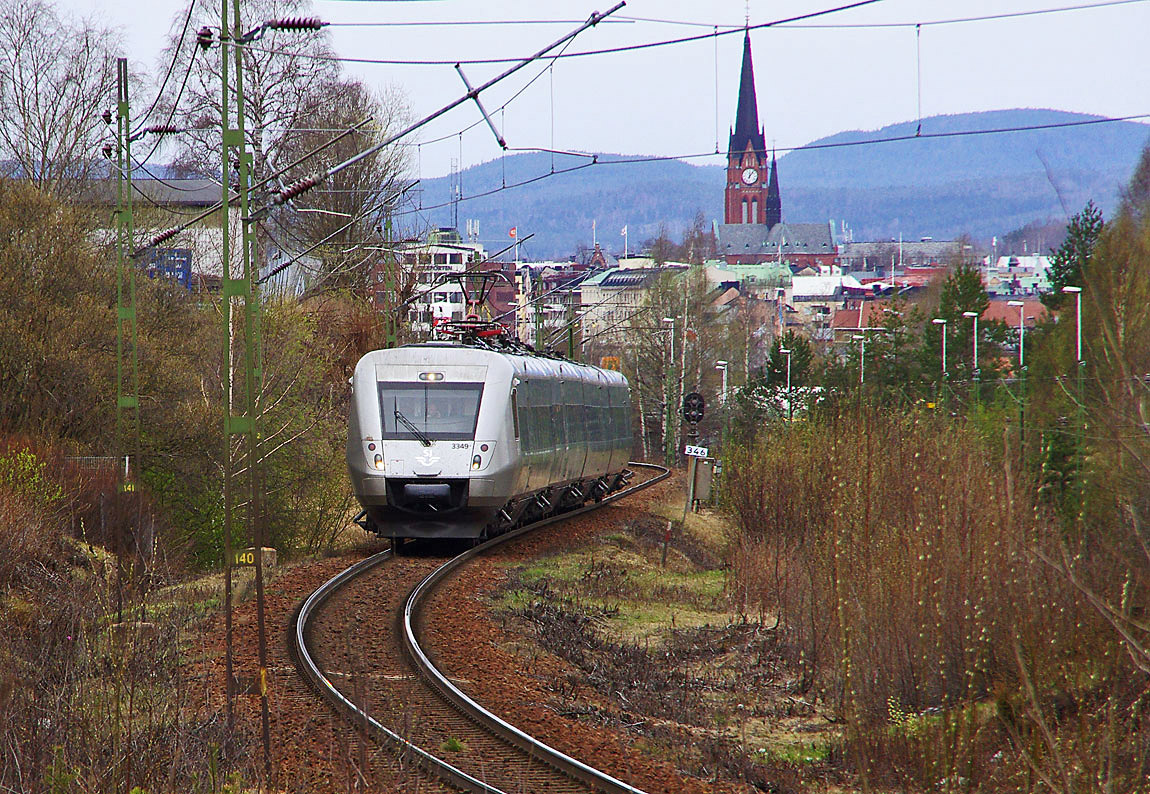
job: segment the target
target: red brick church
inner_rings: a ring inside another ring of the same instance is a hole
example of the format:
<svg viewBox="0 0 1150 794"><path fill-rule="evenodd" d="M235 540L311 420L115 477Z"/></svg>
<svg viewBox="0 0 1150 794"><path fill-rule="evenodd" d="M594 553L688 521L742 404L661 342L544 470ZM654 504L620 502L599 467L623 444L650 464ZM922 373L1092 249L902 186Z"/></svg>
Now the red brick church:
<svg viewBox="0 0 1150 794"><path fill-rule="evenodd" d="M763 128L759 124L749 29L745 35L735 125L730 131L724 202L724 222L716 226L719 255L729 264L752 264L770 261L779 261L789 264L796 272L807 267L834 264L837 256L832 223L784 223L777 164L773 151L768 159Z"/></svg>

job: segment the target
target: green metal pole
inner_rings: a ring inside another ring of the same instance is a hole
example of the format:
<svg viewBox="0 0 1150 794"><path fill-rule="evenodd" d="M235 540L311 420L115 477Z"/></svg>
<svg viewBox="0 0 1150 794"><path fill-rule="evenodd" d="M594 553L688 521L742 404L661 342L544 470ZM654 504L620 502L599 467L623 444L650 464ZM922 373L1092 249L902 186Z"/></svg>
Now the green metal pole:
<svg viewBox="0 0 1150 794"><path fill-rule="evenodd" d="M254 561L257 609L258 656L257 682L261 701L261 720L265 785L270 785L271 771L264 577L262 563L264 538L259 466L259 421L258 394L262 381L262 359L261 318L256 251L255 222L250 215L253 156L246 146L243 80L243 52L237 44L243 35L240 18L240 0L232 0L232 17L228 26L227 0L223 0L221 27L222 72L226 77L229 43L234 63L234 124L228 110L228 83L224 80L222 97L224 174L228 174L228 160L235 158L240 216L240 275L233 279L231 258L225 261L226 274L223 280L224 301L229 305L224 315L228 325L226 336L228 349L224 369L230 369L237 354L242 357L242 370L236 367L241 395L235 395L236 381L230 377L225 434L230 452L232 436L241 436L246 470L247 499L244 514L245 533L255 547ZM235 328L232 302L238 303L240 328ZM235 345L237 332L243 334L242 344ZM230 175L224 182L225 195L230 186ZM229 522L226 531L230 539L233 528ZM234 505L226 518L234 520ZM224 226L231 221L225 213ZM225 471L235 476L230 465Z"/></svg>
<svg viewBox="0 0 1150 794"><path fill-rule="evenodd" d="M121 57L117 61L118 83L117 114L117 206L115 212L118 254L117 277L117 365L116 377L117 393L117 442L120 452L128 457L130 462L120 487L123 492L135 491L134 472L138 465L140 430L138 384L139 380L135 266L130 260L133 249L134 223L132 208L130 117L128 94L127 60Z"/></svg>
<svg viewBox="0 0 1150 794"><path fill-rule="evenodd" d="M239 190L242 218L243 252L243 277L247 287L245 311L245 411L249 419L247 431L249 501L248 526L256 548L255 563L258 645L258 675L261 703L261 724L265 785L271 787L270 717L268 693L267 658L268 653L265 614L265 586L262 562L265 543L261 467L259 450L260 410L258 397L263 384L262 355L262 322L255 222L250 216L253 156L246 146L244 127L246 111L242 75L242 50L234 48L237 90L236 127L240 141L239 168ZM235 37L240 37L240 0L233 0Z"/></svg>
<svg viewBox="0 0 1150 794"><path fill-rule="evenodd" d="M231 137L229 106L229 65L228 51L230 35L228 0L221 0L220 57L221 79L221 177L222 184L221 265L221 305L224 339L222 374L223 408L223 474L224 520L226 717L228 757L235 729L234 709L236 694L234 670L232 580L234 556L232 537L234 496L233 491L232 426L232 299L235 289L232 277L230 226L230 168L229 145Z"/></svg>

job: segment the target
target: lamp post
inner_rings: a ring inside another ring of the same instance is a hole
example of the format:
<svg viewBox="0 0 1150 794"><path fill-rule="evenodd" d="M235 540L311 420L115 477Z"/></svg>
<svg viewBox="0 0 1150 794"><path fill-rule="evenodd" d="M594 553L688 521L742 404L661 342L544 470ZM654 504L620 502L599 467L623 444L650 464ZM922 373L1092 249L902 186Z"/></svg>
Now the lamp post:
<svg viewBox="0 0 1150 794"><path fill-rule="evenodd" d="M860 334L852 335L852 339L860 342L860 370L859 380L860 388L865 382L865 349L866 339L865 335Z"/></svg>
<svg viewBox="0 0 1150 794"><path fill-rule="evenodd" d="M1076 301L1076 378L1078 425L1080 434L1084 432L1083 411L1083 388L1084 362L1082 354L1082 332L1081 299L1082 288L1078 286L1064 286L1061 291L1066 294L1075 294Z"/></svg>
<svg viewBox="0 0 1150 794"><path fill-rule="evenodd" d="M979 313L972 311L964 311L962 316L973 320L973 327L972 336L973 340L972 363L972 384L975 400L977 401L979 397L979 388L980 370L978 360L978 327Z"/></svg>
<svg viewBox="0 0 1150 794"><path fill-rule="evenodd" d="M1081 312L1081 298L1082 288L1077 286L1064 286L1061 291L1067 294L1074 294L1076 298L1076 362L1079 367L1083 363L1082 354Z"/></svg>
<svg viewBox="0 0 1150 794"><path fill-rule="evenodd" d="M1025 308L1025 302L1014 300L1008 302L1008 306L1019 308L1020 315L1019 320L1019 370L1020 384L1019 417L1020 449L1024 449L1025 433L1025 404L1027 396L1026 391L1026 372L1024 354Z"/></svg>
<svg viewBox="0 0 1150 794"><path fill-rule="evenodd" d="M1025 320L1024 314L1025 310L1025 303L1022 301L1013 300L1008 302L1008 306L1014 307L1018 307L1020 312L1019 327L1019 365L1020 371L1025 371L1024 352L1024 342Z"/></svg>
<svg viewBox="0 0 1150 794"><path fill-rule="evenodd" d="M945 380L947 376L946 338L946 330L947 320L942 318L935 318L931 321L937 325L941 325L942 336L941 359L941 368L942 378Z"/></svg>
<svg viewBox="0 0 1150 794"><path fill-rule="evenodd" d="M793 421L793 404L791 384L791 367L792 349L779 347L779 352L785 355L787 359L787 389L788 411L788 422Z"/></svg>
<svg viewBox="0 0 1150 794"><path fill-rule="evenodd" d="M675 317L664 317L661 322L665 325L669 325L670 335L669 361L673 363L674 357L674 339Z"/></svg>
<svg viewBox="0 0 1150 794"><path fill-rule="evenodd" d="M728 361L724 360L717 360L715 366L716 369L722 371L722 382L720 403L724 406L727 400L728 378Z"/></svg>

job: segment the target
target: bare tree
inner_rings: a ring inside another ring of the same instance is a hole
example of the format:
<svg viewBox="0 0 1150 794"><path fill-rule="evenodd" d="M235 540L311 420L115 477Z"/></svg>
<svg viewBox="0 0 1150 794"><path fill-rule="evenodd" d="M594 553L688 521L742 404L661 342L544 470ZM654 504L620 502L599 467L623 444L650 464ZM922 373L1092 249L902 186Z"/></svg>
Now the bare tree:
<svg viewBox="0 0 1150 794"><path fill-rule="evenodd" d="M325 289L338 288L364 289L371 286L371 262L380 259L389 214L393 211L407 182L409 159L404 148L393 146L382 150L339 172L324 184L301 197L284 211L272 216L271 232L283 247L304 246L316 241L326 241L314 254L323 262L315 286ZM283 149L289 160L300 157L326 143L337 131L355 128L355 132L326 148L302 167L309 172L327 168L354 156L387 137L408 115L404 98L398 91L375 92L356 81L333 81L316 89L321 102L309 121L310 127Z"/></svg>
<svg viewBox="0 0 1150 794"><path fill-rule="evenodd" d="M405 103L398 91L376 93L359 82L342 79L326 33L313 31L279 32L269 29L243 46L244 129L256 179L263 179L301 159L352 127L356 131L311 157L273 184L273 188L348 159L385 137L407 114ZM286 207L273 211L263 225L261 245L273 245L289 256L322 242L311 254L322 262L313 285L362 289L369 287L372 257L378 260L386 214L393 208L387 199L400 193L406 159L401 148L393 147L360 161ZM165 104L178 125L190 131L181 137L174 164L182 173L215 177L219 172L219 129L221 114L221 64L218 46L204 52L186 42L187 56L176 55L187 10L177 15L166 58L193 57L185 86L171 85ZM270 20L306 16L312 11L309 0L244 0L240 29L252 32ZM219 12L216 0L194 0L190 29L219 27ZM234 94L235 74L228 78Z"/></svg>
<svg viewBox="0 0 1150 794"><path fill-rule="evenodd" d="M0 164L6 176L30 180L43 190L61 196L77 196L76 187L92 177L99 164L99 142L104 126L99 116L114 95L115 67L113 54L118 45L118 36L87 21L73 22L60 17L52 5L41 0L0 0L0 86Z"/></svg>
<svg viewBox="0 0 1150 794"><path fill-rule="evenodd" d="M253 172L259 177L284 165L280 155L307 132L308 120L322 104L322 93L316 89L337 80L338 68L326 32L279 32L268 30L263 36L244 45L242 81L245 107L244 122L247 144L254 157ZM174 124L190 131L180 137L173 164L186 173L213 176L219 173L219 130L221 114L221 49L215 45L202 52L191 40L185 40L182 53L177 52L187 10L178 13L168 45L162 57L165 63L176 57L183 64L192 58L186 84L171 82L162 105L173 115ZM268 20L305 16L312 10L308 0L243 0L241 26L245 32L256 29ZM218 0L194 0L190 29L208 28L219 33L220 11ZM228 64L233 98L235 79L233 64Z"/></svg>

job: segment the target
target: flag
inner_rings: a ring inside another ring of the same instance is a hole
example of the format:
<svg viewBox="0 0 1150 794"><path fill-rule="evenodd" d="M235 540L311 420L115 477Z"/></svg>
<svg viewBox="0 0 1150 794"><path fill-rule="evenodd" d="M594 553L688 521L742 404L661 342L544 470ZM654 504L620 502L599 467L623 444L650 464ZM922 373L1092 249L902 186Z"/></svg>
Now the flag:
<svg viewBox="0 0 1150 794"><path fill-rule="evenodd" d="M508 233L510 238L516 238L517 236L517 227L511 227L511 228Z"/></svg>
<svg viewBox="0 0 1150 794"><path fill-rule="evenodd" d="M628 228L626 224L622 229L620 233L622 236L626 236L628 233Z"/></svg>

